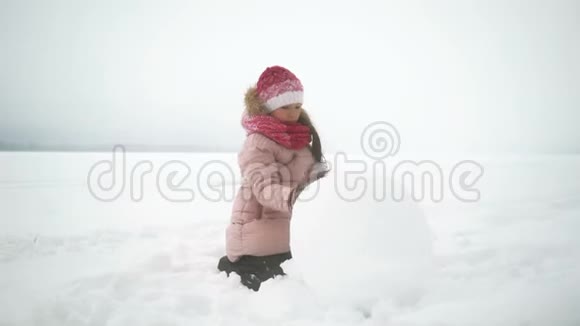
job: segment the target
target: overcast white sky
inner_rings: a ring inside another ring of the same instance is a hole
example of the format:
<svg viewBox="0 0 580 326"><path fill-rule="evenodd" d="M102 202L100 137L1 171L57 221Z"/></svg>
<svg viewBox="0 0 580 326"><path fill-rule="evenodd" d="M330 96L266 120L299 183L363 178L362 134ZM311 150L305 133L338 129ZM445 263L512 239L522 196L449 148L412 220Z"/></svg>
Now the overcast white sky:
<svg viewBox="0 0 580 326"><path fill-rule="evenodd" d="M239 124L244 90L256 81L264 67L279 64L295 72L305 85L305 104L320 131L326 151L359 150L360 133L366 124L383 119L395 125L401 134L403 150L421 151L530 152L580 152L580 134L576 126L580 121L580 1L283 1L148 1L10 0L0 2L0 141L79 144L138 143L156 145L211 145L217 149L237 151L245 137Z"/></svg>

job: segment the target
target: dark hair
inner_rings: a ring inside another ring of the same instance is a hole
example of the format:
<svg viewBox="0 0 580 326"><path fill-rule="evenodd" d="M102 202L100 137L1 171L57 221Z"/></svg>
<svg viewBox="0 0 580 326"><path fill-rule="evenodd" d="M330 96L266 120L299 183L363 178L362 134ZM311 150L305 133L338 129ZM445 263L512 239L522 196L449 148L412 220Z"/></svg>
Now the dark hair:
<svg viewBox="0 0 580 326"><path fill-rule="evenodd" d="M298 122L303 124L309 126L311 131L313 140L312 139L312 144L310 148L316 162L320 163L323 162L327 162L322 153L320 137L307 112L303 109L299 117Z"/></svg>

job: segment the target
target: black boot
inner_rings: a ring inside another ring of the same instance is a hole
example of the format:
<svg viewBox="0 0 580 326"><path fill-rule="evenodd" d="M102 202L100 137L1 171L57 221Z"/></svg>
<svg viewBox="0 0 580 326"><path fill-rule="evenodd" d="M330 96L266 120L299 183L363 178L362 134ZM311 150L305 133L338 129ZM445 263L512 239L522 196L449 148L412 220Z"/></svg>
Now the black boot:
<svg viewBox="0 0 580 326"><path fill-rule="evenodd" d="M241 279L241 283L250 289L257 292L259 289L263 280L257 275L253 273L243 273L240 275Z"/></svg>
<svg viewBox="0 0 580 326"><path fill-rule="evenodd" d="M258 291L262 282L277 276L286 275L280 265L285 261L292 258L291 252L265 256L259 256L243 255L238 261L231 263L226 256L221 258L218 264L218 270L227 272L228 277L231 272L236 272L241 278L241 283L245 286L255 291Z"/></svg>
<svg viewBox="0 0 580 326"><path fill-rule="evenodd" d="M227 257L228 256L223 256L219 261L217 266L218 270L224 272L224 270L229 278L229 274L233 271L233 267L232 264Z"/></svg>

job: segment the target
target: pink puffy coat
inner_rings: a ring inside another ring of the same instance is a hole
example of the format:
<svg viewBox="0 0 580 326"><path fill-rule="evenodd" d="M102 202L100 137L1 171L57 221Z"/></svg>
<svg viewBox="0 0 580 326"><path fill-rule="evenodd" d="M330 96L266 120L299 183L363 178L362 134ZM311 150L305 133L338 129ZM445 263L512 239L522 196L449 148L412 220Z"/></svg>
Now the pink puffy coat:
<svg viewBox="0 0 580 326"><path fill-rule="evenodd" d="M232 209L231 221L226 230L226 255L231 262L237 261L243 255L263 256L282 253L290 251L290 222L292 215L292 206L294 202L294 190L300 185L306 185L309 181L309 174L315 162L309 146L299 150L293 150L282 146L262 135L256 133L248 136L238 156L238 161L243 179ZM247 110L251 112L255 109L246 97Z"/></svg>

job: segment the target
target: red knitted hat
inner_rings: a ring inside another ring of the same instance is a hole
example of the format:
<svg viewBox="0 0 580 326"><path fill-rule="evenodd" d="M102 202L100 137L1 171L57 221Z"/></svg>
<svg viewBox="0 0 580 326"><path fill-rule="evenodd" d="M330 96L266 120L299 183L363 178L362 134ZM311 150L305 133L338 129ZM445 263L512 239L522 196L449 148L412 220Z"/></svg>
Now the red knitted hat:
<svg viewBox="0 0 580 326"><path fill-rule="evenodd" d="M273 66L267 68L260 76L257 85L257 93L259 97L265 104L266 108L270 111L272 111L283 106L296 103L303 103L303 87L299 79L291 72L287 69L280 66Z"/></svg>

